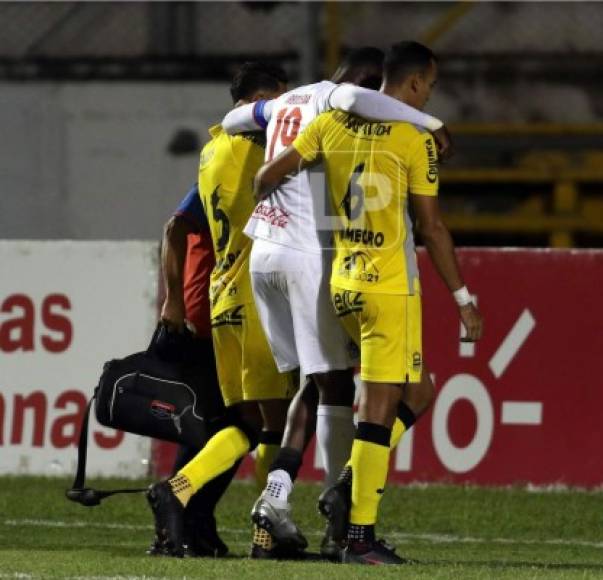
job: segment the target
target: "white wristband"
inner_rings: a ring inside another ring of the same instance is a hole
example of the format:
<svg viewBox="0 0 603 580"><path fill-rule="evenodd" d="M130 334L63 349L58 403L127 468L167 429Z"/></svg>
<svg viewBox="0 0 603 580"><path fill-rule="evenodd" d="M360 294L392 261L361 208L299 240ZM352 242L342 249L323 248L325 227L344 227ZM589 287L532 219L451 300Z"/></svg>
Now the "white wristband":
<svg viewBox="0 0 603 580"><path fill-rule="evenodd" d="M427 115L431 118L430 119L429 118L426 128L432 133L438 130L444 126L444 124L442 121L435 117Z"/></svg>
<svg viewBox="0 0 603 580"><path fill-rule="evenodd" d="M471 303L473 303L473 299L468 290L466 286L463 287L453 292L454 299L459 307L465 306Z"/></svg>

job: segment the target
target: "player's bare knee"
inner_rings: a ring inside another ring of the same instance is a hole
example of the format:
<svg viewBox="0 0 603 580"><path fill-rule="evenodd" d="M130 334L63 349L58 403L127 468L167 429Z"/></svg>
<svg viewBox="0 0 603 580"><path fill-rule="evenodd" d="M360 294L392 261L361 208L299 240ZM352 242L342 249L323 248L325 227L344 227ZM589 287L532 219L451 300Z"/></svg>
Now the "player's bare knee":
<svg viewBox="0 0 603 580"><path fill-rule="evenodd" d="M320 398L320 404L324 405L341 406L346 406L350 407L354 404L355 388L352 369L345 370L337 370L324 373L316 373L312 375L313 379L317 386Z"/></svg>

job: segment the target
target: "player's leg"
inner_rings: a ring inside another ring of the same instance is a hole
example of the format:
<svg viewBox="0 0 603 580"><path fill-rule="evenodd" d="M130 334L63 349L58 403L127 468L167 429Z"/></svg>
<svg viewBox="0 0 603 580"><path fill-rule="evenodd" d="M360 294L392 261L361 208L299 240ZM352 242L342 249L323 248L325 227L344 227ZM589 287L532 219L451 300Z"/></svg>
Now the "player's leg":
<svg viewBox="0 0 603 580"><path fill-rule="evenodd" d="M287 497L300 465L303 452L308 438L306 425L313 424L317 402L314 385L311 383L300 390L293 400L287 414L269 409L266 418L277 417L282 420L288 418L286 431L281 445L270 466L265 488L252 509L252 520L273 532L281 544L291 543L282 535L291 531L299 546L306 545L294 524L289 525L289 508ZM284 372L290 371L299 367L286 278L276 269L282 261L278 252L274 253L258 250L258 245L254 244L251 256L250 265L255 302L260 321L279 371ZM261 551L263 557L267 556L263 540L261 550L257 550L254 542L254 554ZM296 374L298 383L300 377Z"/></svg>
<svg viewBox="0 0 603 580"><path fill-rule="evenodd" d="M262 254L252 249L250 267L255 303L261 324L267 339L278 370L282 372L288 372L296 370L299 365L296 352L291 318L288 306L287 290L279 278L272 272L264 270L269 269L271 256ZM268 409L265 418L267 423L260 437L260 441L256 453L256 482L260 491L265 487L269 469L278 454L281 445L286 414L282 409ZM255 266L263 271L258 272L252 271ZM276 425L268 426L276 421Z"/></svg>
<svg viewBox="0 0 603 580"><path fill-rule="evenodd" d="M236 317L227 312L213 321L213 335L217 367L220 385L227 410L227 419L226 426L215 433L200 452L171 478L167 481L151 486L148 495L149 502L154 513L157 527L163 531L166 538L167 550L174 555L182 556L183 512L191 497L207 483L233 467L236 462L257 445L258 437L263 425L263 419L257 402L244 399L242 380L243 351L241 335L246 315L245 308L237 307ZM226 322L236 318L236 325Z"/></svg>
<svg viewBox="0 0 603 580"><path fill-rule="evenodd" d="M391 445L403 432L405 427L398 417L404 383L421 383L422 361L420 311L420 297L364 295L362 298L362 309L358 314L361 337L361 369L362 387L360 395L357 433L353 444L350 464L353 476L352 481L351 505L346 547L342 556L343 562L396 564L404 561L382 544L376 541L375 530L379 505L387 478ZM393 435L394 423L401 427L399 436Z"/></svg>
<svg viewBox="0 0 603 580"><path fill-rule="evenodd" d="M339 322L332 305L329 286L332 257L330 252L325 251L320 254L302 253L296 261L298 268L285 271L298 356L303 374L312 377L319 391L319 404L317 409L316 432L317 445L323 461L327 486L335 481L349 455L354 435L353 414L352 408L355 391L352 368L353 362L351 340Z"/></svg>
<svg viewBox="0 0 603 580"><path fill-rule="evenodd" d="M196 556L222 557L228 554L228 547L218 534L215 513L215 508L229 486L241 463L240 459L228 470L210 481L193 496L185 508L183 519L183 540L186 556ZM180 446L173 472L176 473L196 456L200 450L186 446Z"/></svg>
<svg viewBox="0 0 603 580"><path fill-rule="evenodd" d="M233 479L240 464L240 459L234 466L209 482L194 495L185 508L183 526L183 540L187 555L218 557L225 556L228 552L228 547L219 536L214 512L218 503ZM191 345L194 351L190 353L190 360L193 361L190 372L196 377L195 384L199 404L208 423L208 438L224 427L225 409L218 380L212 339L197 339ZM187 446L181 446L177 455L174 468L174 474L185 466L201 450Z"/></svg>

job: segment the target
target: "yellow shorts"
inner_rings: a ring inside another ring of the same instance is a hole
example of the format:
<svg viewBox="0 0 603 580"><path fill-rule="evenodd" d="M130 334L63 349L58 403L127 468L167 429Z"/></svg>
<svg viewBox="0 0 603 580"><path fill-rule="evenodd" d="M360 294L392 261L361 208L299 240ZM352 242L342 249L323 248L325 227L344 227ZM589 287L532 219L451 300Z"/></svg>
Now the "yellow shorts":
<svg viewBox="0 0 603 580"><path fill-rule="evenodd" d="M225 405L230 406L245 400L254 401L274 399L289 399L296 393L293 378L290 373L279 373L259 320L254 303L247 303L230 308L212 319L212 332L219 383Z"/></svg>
<svg viewBox="0 0 603 580"><path fill-rule="evenodd" d="M410 295L372 294L343 289L335 286L331 286L331 297L338 316L346 330L360 348L361 369L360 374L363 381L394 383L420 383L422 368L422 340L421 299L420 294Z"/></svg>

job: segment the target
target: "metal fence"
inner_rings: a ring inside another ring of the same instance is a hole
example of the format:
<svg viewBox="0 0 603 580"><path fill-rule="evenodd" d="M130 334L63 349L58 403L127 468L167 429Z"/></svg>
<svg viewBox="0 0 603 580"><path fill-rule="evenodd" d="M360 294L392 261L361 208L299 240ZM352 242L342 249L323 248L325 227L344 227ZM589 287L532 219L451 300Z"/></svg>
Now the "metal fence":
<svg viewBox="0 0 603 580"><path fill-rule="evenodd" d="M513 58L513 66L521 66L522 61L570 55L578 67L584 59L599 66L603 55L603 10L597 2L513 2L100 2L0 2L0 74L18 67L34 76L59 62L75 61L81 66L90 61L105 63L105 74L110 75L110 60L117 75L136 76L136 68L119 69L119 63L131 61L161 62L172 61L173 67L164 69L166 75L186 76L186 66L201 66L193 76L219 76L224 63L268 55L288 62L292 70L307 76L309 66L318 77L332 69L342 50L347 47L370 44L385 47L399 39L414 38L428 42L448 63L458 56L491 60ZM37 64L31 69L21 68L24 63Z"/></svg>

